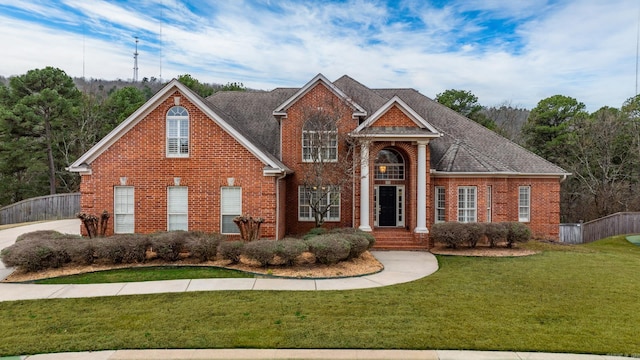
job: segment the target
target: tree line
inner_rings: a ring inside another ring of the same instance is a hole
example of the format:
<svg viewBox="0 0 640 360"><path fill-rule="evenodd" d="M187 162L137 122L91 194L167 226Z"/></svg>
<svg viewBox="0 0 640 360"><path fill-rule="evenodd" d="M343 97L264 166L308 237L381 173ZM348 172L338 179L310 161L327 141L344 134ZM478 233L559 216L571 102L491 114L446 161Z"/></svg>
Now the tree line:
<svg viewBox="0 0 640 360"><path fill-rule="evenodd" d="M0 79L0 206L37 196L79 191L79 176L65 171L68 166L149 99L165 84L154 77L137 82L73 79L62 70L52 67L31 70L22 75ZM557 95L541 100L531 111L506 102L496 107L482 106L471 91L450 89L436 95L436 101L504 136L572 173L562 184L561 199L561 222L586 221L616 212L640 210L640 195L635 190L640 178L640 96L627 99L620 108L604 107L593 113L588 113L584 104L569 96ZM202 83L187 73L177 79L204 98L220 90L246 91L244 84L236 82L219 85Z"/></svg>

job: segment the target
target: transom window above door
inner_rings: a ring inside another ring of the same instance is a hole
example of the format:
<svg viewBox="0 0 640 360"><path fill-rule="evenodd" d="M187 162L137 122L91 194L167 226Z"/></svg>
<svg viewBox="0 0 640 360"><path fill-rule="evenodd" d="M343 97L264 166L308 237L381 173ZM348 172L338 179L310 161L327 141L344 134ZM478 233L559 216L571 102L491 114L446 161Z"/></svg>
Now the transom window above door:
<svg viewBox="0 0 640 360"><path fill-rule="evenodd" d="M404 180L405 176L404 174L405 170L403 157L396 151L390 148L386 148L379 151L375 160L374 166L375 168L375 174L374 178L377 180Z"/></svg>

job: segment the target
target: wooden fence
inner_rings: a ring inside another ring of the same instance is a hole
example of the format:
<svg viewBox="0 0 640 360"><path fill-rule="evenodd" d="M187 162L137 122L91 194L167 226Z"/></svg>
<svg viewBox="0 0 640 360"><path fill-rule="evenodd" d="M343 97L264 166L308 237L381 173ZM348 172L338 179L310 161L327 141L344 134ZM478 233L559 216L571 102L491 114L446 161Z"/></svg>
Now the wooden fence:
<svg viewBox="0 0 640 360"><path fill-rule="evenodd" d="M559 236L560 242L575 244L592 242L607 237L616 235L640 233L640 212L620 212L598 219L589 222L577 224L560 224L560 229Z"/></svg>
<svg viewBox="0 0 640 360"><path fill-rule="evenodd" d="M71 193L69 194L60 194L33 198L24 200L7 206L0 209L0 225L34 221L74 218L80 210L80 193Z"/></svg>

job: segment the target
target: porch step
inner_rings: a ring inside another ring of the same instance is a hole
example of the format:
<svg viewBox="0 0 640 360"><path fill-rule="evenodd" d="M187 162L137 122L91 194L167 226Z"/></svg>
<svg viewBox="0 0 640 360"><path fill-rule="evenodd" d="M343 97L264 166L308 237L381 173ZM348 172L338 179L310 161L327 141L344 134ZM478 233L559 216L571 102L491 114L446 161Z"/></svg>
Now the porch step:
<svg viewBox="0 0 640 360"><path fill-rule="evenodd" d="M376 242L373 249L380 250L424 250L428 249L428 244L420 242L419 240L414 238L414 234L408 231L393 229L376 229L373 234L376 238Z"/></svg>

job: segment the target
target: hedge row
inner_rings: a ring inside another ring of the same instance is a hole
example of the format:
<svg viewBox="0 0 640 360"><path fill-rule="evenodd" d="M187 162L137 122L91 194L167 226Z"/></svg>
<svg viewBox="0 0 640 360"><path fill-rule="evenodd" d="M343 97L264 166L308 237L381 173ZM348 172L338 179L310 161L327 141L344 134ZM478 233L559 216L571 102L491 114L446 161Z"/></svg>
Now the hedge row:
<svg viewBox="0 0 640 360"><path fill-rule="evenodd" d="M225 241L225 237L219 234L179 231L158 233L149 235L125 234L102 238L89 239L80 236L61 234L54 231L39 231L21 235L14 244L1 251L0 257L6 266L19 268L29 271L37 271L49 268L57 268L67 264L90 265L97 262L111 264L141 263L153 258L157 258L170 262L188 258L203 262L219 258L239 262L242 255L257 261L264 266L272 262L277 255L281 263L292 265L297 257L307 251L312 252L320 263L332 263L360 256L365 251L372 247L375 241L370 234L351 229L344 229L310 237L306 240L289 238L277 241L269 240L262 240L246 243L242 241Z"/></svg>
<svg viewBox="0 0 640 360"><path fill-rule="evenodd" d="M431 230L430 235L434 242L443 244L451 248L455 248L460 245L465 244L473 249L480 240L486 237L490 247L494 247L503 241L509 249L516 243L528 242L531 238L531 231L525 224L517 222L485 223L471 223L443 222L434 224Z"/></svg>

